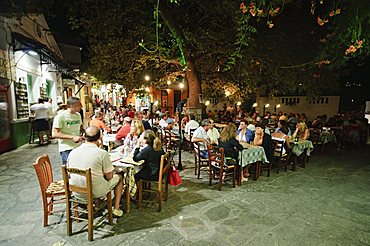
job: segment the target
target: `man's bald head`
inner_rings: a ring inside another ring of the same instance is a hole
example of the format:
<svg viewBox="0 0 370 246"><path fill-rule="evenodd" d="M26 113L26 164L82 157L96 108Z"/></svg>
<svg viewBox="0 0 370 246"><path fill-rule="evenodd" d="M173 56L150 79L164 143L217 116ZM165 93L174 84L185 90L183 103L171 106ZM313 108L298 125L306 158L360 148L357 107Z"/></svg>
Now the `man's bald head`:
<svg viewBox="0 0 370 246"><path fill-rule="evenodd" d="M89 126L85 131L85 138L87 142L94 142L99 140L100 138L100 129L98 127L94 126Z"/></svg>

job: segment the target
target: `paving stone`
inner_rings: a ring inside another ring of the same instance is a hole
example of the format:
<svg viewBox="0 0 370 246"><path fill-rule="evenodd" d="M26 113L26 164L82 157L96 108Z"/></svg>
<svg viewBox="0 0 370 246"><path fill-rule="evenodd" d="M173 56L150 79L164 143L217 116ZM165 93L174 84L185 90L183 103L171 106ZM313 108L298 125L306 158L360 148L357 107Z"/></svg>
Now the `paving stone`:
<svg viewBox="0 0 370 246"><path fill-rule="evenodd" d="M339 156L334 148L327 156L312 155L305 169L299 167L296 172L273 172L270 177L263 176L257 181L250 180L233 189L230 184L224 184L220 193L215 185L209 186L207 174L201 171L201 179L197 179L194 174L193 155L182 151L184 170L180 174L183 179L183 184L177 187L170 187L169 201L165 202L161 213L156 212L157 204L149 204L140 210L132 203L131 213L117 219L113 227L106 224L98 226L94 234L95 242L87 242L86 222L72 224L74 233L71 237L66 236L65 216L57 215L49 217L50 225L44 229L42 204L38 181L32 166L37 156L47 153L51 159L55 179L61 179L61 163L56 143L41 147L27 145L14 151L0 155L0 245L7 245L164 245L304 245L368 245L370 241L370 200L370 179L369 148L355 152L341 151ZM83 232L78 231L85 228Z"/></svg>

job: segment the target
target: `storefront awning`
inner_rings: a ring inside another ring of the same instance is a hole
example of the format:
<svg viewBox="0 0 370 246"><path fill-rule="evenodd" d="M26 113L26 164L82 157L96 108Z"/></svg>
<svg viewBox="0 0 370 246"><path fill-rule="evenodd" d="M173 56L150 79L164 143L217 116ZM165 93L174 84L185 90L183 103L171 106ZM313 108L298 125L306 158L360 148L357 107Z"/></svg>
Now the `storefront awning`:
<svg viewBox="0 0 370 246"><path fill-rule="evenodd" d="M40 56L41 65L42 64L53 64L56 68L56 69L64 74L65 73L67 74L70 69L69 65L65 62L64 63L63 58L56 54L45 46L45 45L38 42L37 41L16 32L12 32L12 40L13 50L16 51L28 51L32 50L37 52Z"/></svg>

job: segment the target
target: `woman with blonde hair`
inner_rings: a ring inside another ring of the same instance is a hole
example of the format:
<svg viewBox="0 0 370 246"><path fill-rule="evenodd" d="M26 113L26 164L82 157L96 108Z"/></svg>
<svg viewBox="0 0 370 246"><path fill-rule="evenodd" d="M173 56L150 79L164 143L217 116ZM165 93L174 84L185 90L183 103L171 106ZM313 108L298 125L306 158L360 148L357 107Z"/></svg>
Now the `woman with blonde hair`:
<svg viewBox="0 0 370 246"><path fill-rule="evenodd" d="M136 180L142 179L149 180L158 180L159 174L161 155L165 154L162 148L162 144L160 138L151 130L146 130L140 137L133 155L133 160L137 162L143 160L144 160L143 168L139 172L134 175ZM140 149L141 146L141 151Z"/></svg>
<svg viewBox="0 0 370 246"><path fill-rule="evenodd" d="M134 120L133 123L135 126L137 130L137 135L140 136L145 130L144 126L141 120Z"/></svg>
<svg viewBox="0 0 370 246"><path fill-rule="evenodd" d="M309 138L310 134L310 132L306 124L307 123L301 122L299 123L297 123L295 132L294 132L292 136L294 140L298 135L299 140L307 140Z"/></svg>

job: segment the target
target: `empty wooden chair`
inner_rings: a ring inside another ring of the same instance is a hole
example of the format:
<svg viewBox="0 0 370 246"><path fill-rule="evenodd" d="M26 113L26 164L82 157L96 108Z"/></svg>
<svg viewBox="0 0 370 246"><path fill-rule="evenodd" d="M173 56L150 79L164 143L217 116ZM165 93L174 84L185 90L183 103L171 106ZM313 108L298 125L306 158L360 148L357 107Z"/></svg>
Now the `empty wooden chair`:
<svg viewBox="0 0 370 246"><path fill-rule="evenodd" d="M56 213L57 212L64 212L64 207L63 210L55 211L53 209L53 204L59 204L64 203L65 195L63 180L55 182L53 180L53 174L49 156L45 154L37 158L36 161L33 165L37 175L40 186L42 196L44 217L44 227L48 225L48 216Z"/></svg>
<svg viewBox="0 0 370 246"><path fill-rule="evenodd" d="M210 176L209 185L212 185L212 180L215 179L215 176L218 175L218 190L221 191L223 182L231 177L233 185L235 188L235 184L237 172L237 167L238 163L228 163L225 159L224 152L224 148L213 149L213 151L209 150L213 148L212 147L208 147L209 152L210 170Z"/></svg>
<svg viewBox="0 0 370 246"><path fill-rule="evenodd" d="M319 154L322 155L324 151L324 143L323 139L321 135L322 135L322 129L320 128L313 128L311 129L310 130L310 138L314 147L314 152L319 151Z"/></svg>
<svg viewBox="0 0 370 246"><path fill-rule="evenodd" d="M171 167L171 156L170 152L165 153L167 154L161 156L160 167L159 172L159 176L158 180L153 181L151 180L142 180L144 179L137 180L138 184L138 193L139 197L138 206L140 208L142 207L143 197L143 192L156 193L158 202L158 212L161 212L162 206L162 201L167 201L168 197L168 173Z"/></svg>
<svg viewBox="0 0 370 246"><path fill-rule="evenodd" d="M70 168L62 165L62 171L64 182L66 197L66 206L67 228L67 235L70 236L72 235L72 224L73 220L79 221L80 220L88 221L88 240L91 241L93 240L93 233L94 227L93 223L94 219L94 213L95 213L107 207L108 212L107 215L109 224L113 224L112 202L111 191L108 192L104 200L100 199L96 199L96 203L94 203L92 188L91 169L84 170L76 168ZM70 184L69 181L71 175L79 175L85 177L86 181L86 186L78 186ZM79 217L79 214L87 214L87 219ZM78 193L87 198L85 199L78 197L74 193Z"/></svg>

